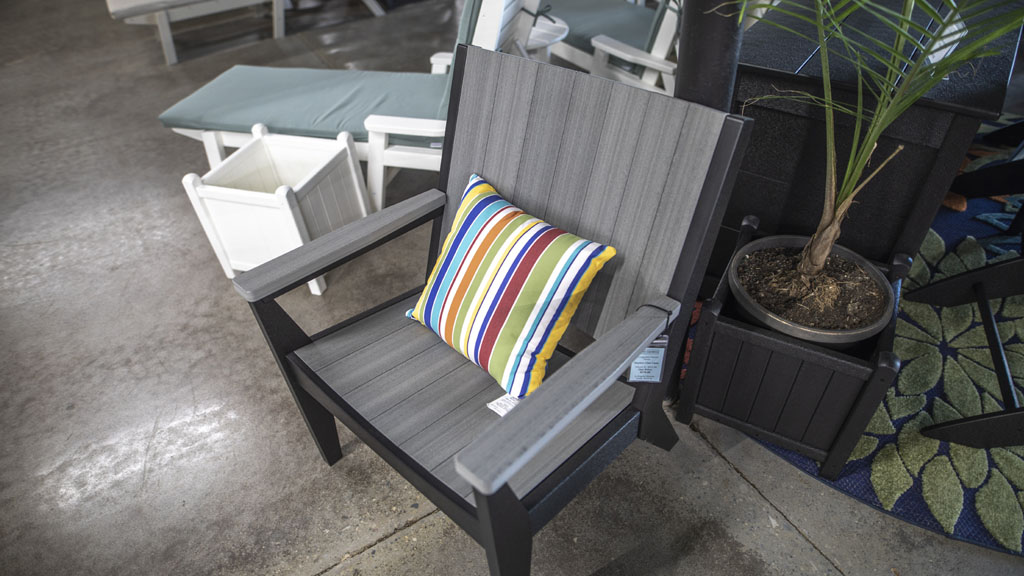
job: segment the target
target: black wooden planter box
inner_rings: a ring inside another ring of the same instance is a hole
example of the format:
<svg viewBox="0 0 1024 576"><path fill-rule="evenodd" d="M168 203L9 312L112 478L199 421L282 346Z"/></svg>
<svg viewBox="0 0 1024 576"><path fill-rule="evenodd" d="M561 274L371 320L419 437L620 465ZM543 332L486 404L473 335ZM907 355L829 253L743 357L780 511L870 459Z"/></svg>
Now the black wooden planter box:
<svg viewBox="0 0 1024 576"><path fill-rule="evenodd" d="M818 346L741 320L732 304L728 280L722 277L713 297L705 302L697 326L681 406L691 405L696 394L695 412L780 446L791 449L822 462L821 475L830 479L836 478L899 369L900 361L892 351L896 320L895 311L891 322L879 335L848 349L840 351ZM899 294L901 280L909 269L909 258L900 257L886 270L895 292ZM747 225L742 229L737 248L749 241L755 225ZM689 421L684 407L677 417Z"/></svg>
<svg viewBox="0 0 1024 576"><path fill-rule="evenodd" d="M687 423L695 412L722 422L754 436L822 461L821 476L835 479L899 370L899 360L893 352L894 319L880 335L842 352L817 346L744 322L731 307L727 282L719 282L733 251L745 215L758 216L762 234L812 234L820 216L825 161L823 116L819 108L782 100L748 101L781 90L802 90L820 95L820 69L814 45L767 24L760 24L748 30L743 41L733 109L755 119L754 131L711 260L702 296L709 297L702 311L685 380L681 386L677 419ZM900 143L906 148L863 190L845 223L839 243L873 261L892 264L888 273L895 286L910 266L905 254L914 254L922 242L982 120L999 117L1020 34L1006 36L993 46L1000 54L983 59L971 69L950 77L895 122L880 141L875 158L886 158ZM834 96L855 101L855 91L842 89L842 81L856 78L840 61L833 63ZM836 128L841 142L853 125L839 114ZM884 42L890 41L881 30L875 37ZM784 24L798 29L802 24L790 21ZM768 17L786 19L780 12Z"/></svg>

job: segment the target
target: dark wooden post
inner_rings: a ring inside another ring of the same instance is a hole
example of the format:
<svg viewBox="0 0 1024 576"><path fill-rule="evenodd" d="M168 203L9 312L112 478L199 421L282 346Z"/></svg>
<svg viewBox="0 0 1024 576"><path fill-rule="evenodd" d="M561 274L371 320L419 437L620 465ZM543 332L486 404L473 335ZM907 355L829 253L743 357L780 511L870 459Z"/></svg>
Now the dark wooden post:
<svg viewBox="0 0 1024 576"><path fill-rule="evenodd" d="M730 4L723 6L722 0L682 0L679 24L678 70L676 77L675 97L706 105L726 112L730 111L743 30L738 21L738 14L726 17L725 13L734 10L738 11L738 6Z"/></svg>

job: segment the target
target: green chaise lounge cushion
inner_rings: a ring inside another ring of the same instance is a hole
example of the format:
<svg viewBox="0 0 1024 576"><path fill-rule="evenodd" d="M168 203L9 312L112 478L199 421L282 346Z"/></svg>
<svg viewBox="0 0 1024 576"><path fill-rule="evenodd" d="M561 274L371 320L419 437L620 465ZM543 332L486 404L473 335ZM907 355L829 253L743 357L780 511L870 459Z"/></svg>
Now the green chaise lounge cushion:
<svg viewBox="0 0 1024 576"><path fill-rule="evenodd" d="M362 122L370 114L392 115L418 118L443 119L448 111L442 106L448 78L445 74L411 73L347 70L261 67L236 65L160 115L161 123L170 128L248 132L255 123L267 124L269 132L334 139L340 131L349 131L355 140L365 142L368 134Z"/></svg>

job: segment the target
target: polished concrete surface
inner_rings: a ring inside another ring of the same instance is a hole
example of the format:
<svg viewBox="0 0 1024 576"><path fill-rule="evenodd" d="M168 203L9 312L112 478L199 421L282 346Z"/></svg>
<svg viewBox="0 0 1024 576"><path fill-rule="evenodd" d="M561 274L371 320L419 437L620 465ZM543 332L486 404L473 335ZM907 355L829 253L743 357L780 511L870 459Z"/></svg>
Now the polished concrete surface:
<svg viewBox="0 0 1024 576"><path fill-rule="evenodd" d="M201 145L165 130L155 118L161 111L234 63L426 71L429 53L449 48L456 29L451 0L432 0L400 7L384 19L369 19L360 3L330 2L325 6L342 24L296 32L276 41L255 26L218 30L215 45L206 45L202 32L183 27L182 63L166 68L152 29L111 21L101 0L4 0L0 10L0 421L0 574L485 574L483 551L350 433L341 431L346 458L331 468L321 462L246 305L223 276L179 182L185 173L205 170ZM1018 558L963 544L900 522L828 489L735 432L701 419L693 428L676 426L682 441L669 454L637 442L535 538L534 574L879 574L1008 574L1024 572ZM298 289L284 303L308 326L322 326L413 286L423 274L426 230L419 230L331 274L323 298ZM392 202L433 184L430 173L405 173L393 187Z"/></svg>

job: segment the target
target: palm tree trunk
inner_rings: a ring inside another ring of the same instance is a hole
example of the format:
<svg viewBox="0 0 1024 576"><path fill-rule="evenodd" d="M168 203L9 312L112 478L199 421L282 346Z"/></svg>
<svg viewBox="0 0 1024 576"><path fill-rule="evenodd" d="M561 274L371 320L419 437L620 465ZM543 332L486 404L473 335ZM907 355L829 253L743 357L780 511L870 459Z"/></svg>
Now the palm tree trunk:
<svg viewBox="0 0 1024 576"><path fill-rule="evenodd" d="M798 272L805 278L813 277L820 273L824 266L833 246L840 236L842 215L837 216L826 210L819 227L803 250L800 261L797 267Z"/></svg>

